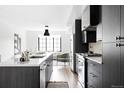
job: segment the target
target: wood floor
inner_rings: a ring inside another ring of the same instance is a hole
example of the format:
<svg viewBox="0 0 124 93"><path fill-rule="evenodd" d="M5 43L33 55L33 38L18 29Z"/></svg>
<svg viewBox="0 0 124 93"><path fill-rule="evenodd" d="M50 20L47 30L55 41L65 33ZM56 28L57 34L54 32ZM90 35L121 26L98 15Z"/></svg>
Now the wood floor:
<svg viewBox="0 0 124 93"><path fill-rule="evenodd" d="M62 62L61 65L55 65L55 63L54 61L53 71L50 81L54 82L55 81L61 81L68 82L69 86L69 88L82 88L82 87L79 81L78 80L77 74L73 73L70 68L70 66L66 65L67 66L62 65Z"/></svg>

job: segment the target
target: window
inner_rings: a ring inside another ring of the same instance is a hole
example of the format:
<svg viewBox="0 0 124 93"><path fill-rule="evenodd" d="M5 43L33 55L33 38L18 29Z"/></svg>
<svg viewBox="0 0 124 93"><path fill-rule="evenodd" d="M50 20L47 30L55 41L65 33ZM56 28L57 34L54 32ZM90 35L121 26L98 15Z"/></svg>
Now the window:
<svg viewBox="0 0 124 93"><path fill-rule="evenodd" d="M38 50L40 51L47 52L45 51L52 52L57 52L61 51L61 37L58 35L54 35L56 36L43 36L38 38Z"/></svg>

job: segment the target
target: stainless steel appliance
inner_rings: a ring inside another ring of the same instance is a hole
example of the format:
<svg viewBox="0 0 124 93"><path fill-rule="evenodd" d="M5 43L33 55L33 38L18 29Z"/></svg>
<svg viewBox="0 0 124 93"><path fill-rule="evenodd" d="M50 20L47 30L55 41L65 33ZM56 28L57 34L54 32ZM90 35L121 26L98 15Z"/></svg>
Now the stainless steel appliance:
<svg viewBox="0 0 124 93"><path fill-rule="evenodd" d="M78 54L76 54L76 59L77 65L76 69L77 68L76 70L78 71L76 71L78 75L79 80L82 86L85 87L85 59L82 55Z"/></svg>
<svg viewBox="0 0 124 93"><path fill-rule="evenodd" d="M88 31L84 30L83 32L82 30L82 43L85 43L96 42L96 31L94 30Z"/></svg>

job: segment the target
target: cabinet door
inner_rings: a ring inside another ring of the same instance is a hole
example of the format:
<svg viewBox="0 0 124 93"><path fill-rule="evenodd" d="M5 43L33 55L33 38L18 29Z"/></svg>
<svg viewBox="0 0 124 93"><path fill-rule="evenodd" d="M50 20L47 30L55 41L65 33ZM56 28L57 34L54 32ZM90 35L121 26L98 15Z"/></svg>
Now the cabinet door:
<svg viewBox="0 0 124 93"><path fill-rule="evenodd" d="M102 79L102 64L99 64L93 61L89 60L87 60L88 64L88 84L90 88L91 86L97 88L101 88L102 86L102 81L101 83Z"/></svg>
<svg viewBox="0 0 124 93"><path fill-rule="evenodd" d="M114 5L108 5L110 6L106 5L103 5L102 8L102 16L103 30L103 42L115 42L116 41L116 37L119 36L120 36L120 6Z"/></svg>
<svg viewBox="0 0 124 93"><path fill-rule="evenodd" d="M40 88L45 88L46 86L46 78L45 80L46 76L45 78L45 72L46 66L44 64L44 67L40 68Z"/></svg>
<svg viewBox="0 0 124 93"><path fill-rule="evenodd" d="M120 47L116 47L116 43L104 43L103 46L103 68L102 66L103 74L102 76L104 77L102 78L103 80L103 87L107 88L114 87L120 87Z"/></svg>
<svg viewBox="0 0 124 93"><path fill-rule="evenodd" d="M124 46L121 46L121 86L124 87ZM124 42L120 43L123 44L124 44Z"/></svg>
<svg viewBox="0 0 124 93"><path fill-rule="evenodd" d="M124 86L124 46L121 46L121 84L123 88ZM124 6L121 6L121 37L124 37ZM124 42L124 39L121 39L122 43L121 41L121 44L124 44L123 40Z"/></svg>
<svg viewBox="0 0 124 93"><path fill-rule="evenodd" d="M123 39L120 40L123 41L124 41L124 6L123 4L121 7L121 36Z"/></svg>

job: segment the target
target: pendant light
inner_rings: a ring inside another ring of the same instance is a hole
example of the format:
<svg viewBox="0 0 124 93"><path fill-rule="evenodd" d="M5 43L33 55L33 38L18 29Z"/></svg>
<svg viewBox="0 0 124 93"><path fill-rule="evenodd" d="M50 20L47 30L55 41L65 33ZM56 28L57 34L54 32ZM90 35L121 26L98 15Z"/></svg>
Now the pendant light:
<svg viewBox="0 0 124 93"><path fill-rule="evenodd" d="M45 29L44 36L49 36L50 35L48 29L48 25L45 25Z"/></svg>

